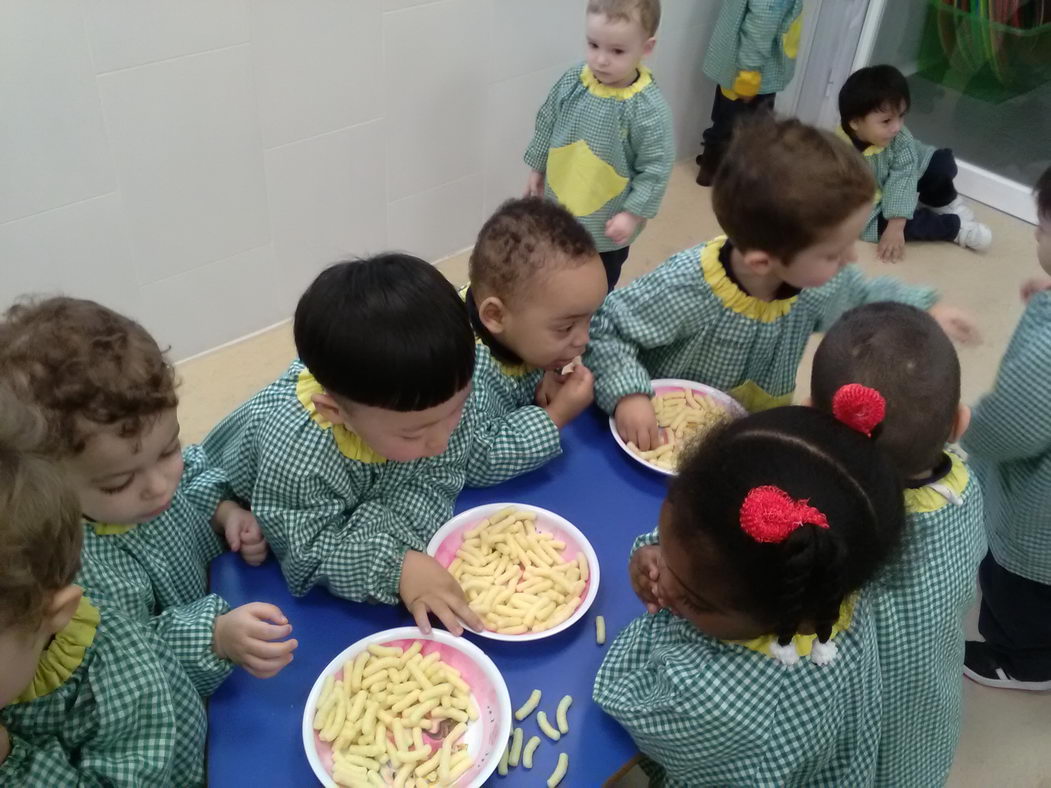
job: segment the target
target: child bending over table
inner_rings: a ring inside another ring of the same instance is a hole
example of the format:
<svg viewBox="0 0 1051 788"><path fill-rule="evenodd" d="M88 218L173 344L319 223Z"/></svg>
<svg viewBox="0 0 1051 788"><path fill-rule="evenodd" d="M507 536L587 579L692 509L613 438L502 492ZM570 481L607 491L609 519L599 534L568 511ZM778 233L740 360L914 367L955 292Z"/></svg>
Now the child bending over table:
<svg viewBox="0 0 1051 788"><path fill-rule="evenodd" d="M861 785L873 783L880 737L881 691L876 637L870 601L862 586L879 571L896 549L904 522L900 482L878 448L865 436L828 415L808 408L786 407L748 416L718 431L686 457L662 507L657 530L638 538L629 565L630 581L649 612L630 623L611 646L595 679L594 700L627 729L643 754L642 766L655 784L670 786L721 785Z"/></svg>
<svg viewBox="0 0 1051 788"><path fill-rule="evenodd" d="M153 338L140 324L92 301L59 297L14 305L0 324L0 375L26 404L42 412L49 429L48 448L68 475L84 519L82 568L76 580L100 606L115 605L127 616L146 623L171 645L201 695L212 693L237 663L258 677L271 677L289 662L297 641L285 640L292 628L276 606L255 601L232 610L220 596L208 593L208 564L225 550L224 540L250 564L261 563L268 549L253 515L231 501L192 490L214 473L200 447L180 448L175 371Z"/></svg>
<svg viewBox="0 0 1051 788"><path fill-rule="evenodd" d="M471 431L468 425L458 429L470 391L476 347L464 303L455 289L435 267L415 257L392 253L333 265L319 275L299 300L294 317L294 335L298 356L285 373L220 422L202 442L207 455L221 467L225 482L236 497L249 502L294 594L302 595L317 584L346 599L394 604L401 598L423 631L429 631L428 613L434 613L452 633L462 634L460 619L479 630L483 623L468 606L458 582L425 550L431 536L451 516L453 504L465 481ZM494 455L488 459L498 467L514 465Z"/></svg>
<svg viewBox="0 0 1051 788"><path fill-rule="evenodd" d="M464 296L478 343L471 404L490 414L484 427L475 431L474 441L485 446L506 446L496 455L511 457L518 471L530 457L537 466L561 453L560 431L593 402L593 376L583 364L575 362L587 347L590 319L606 295L605 273L589 233L566 209L541 198L507 200L482 227L469 261L470 285ZM507 478L506 468L471 467L466 483L480 485Z"/></svg>
<svg viewBox="0 0 1051 788"><path fill-rule="evenodd" d="M0 785L17 786L125 785L130 786L203 785L206 719L203 703L167 645L146 628L129 621L116 608L96 606L73 581L80 562L83 533L77 496L66 484L59 468L43 450L44 428L8 393L0 391L0 692Z"/></svg>
<svg viewBox="0 0 1051 788"><path fill-rule="evenodd" d="M886 416L880 425L871 429L873 443L885 452L905 483L906 526L901 550L870 586L882 676L883 716L876 784L882 785L943 785L948 777L961 731L964 653L964 617L975 600L978 566L986 550L982 489L962 459L945 448L963 435L970 418L970 409L960 403L960 365L954 346L936 322L921 310L902 304L878 302L849 311L830 330L816 352L810 387L815 406L831 414L857 408Z"/></svg>
<svg viewBox="0 0 1051 788"><path fill-rule="evenodd" d="M651 401L651 378L684 378L730 392L749 412L791 403L798 367L811 333L827 330L848 308L875 301L898 301L926 308L955 338L968 339L974 333L970 318L951 308L937 305L934 290L909 286L890 278L866 280L854 265L856 240L868 216L876 184L860 155L831 134L793 120L762 119L739 129L713 186L713 209L726 235L676 254L650 273L608 297L594 319L587 360L595 375L596 400L601 408L614 415L620 436L645 451L658 445L657 421Z"/></svg>

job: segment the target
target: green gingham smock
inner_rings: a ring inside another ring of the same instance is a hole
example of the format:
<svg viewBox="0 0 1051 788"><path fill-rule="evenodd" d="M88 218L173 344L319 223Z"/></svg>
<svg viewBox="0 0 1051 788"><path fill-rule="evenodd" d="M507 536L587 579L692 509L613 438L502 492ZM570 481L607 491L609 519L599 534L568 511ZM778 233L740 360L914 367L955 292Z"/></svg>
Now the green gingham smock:
<svg viewBox="0 0 1051 788"><path fill-rule="evenodd" d="M545 174L545 194L566 207L590 232L600 253L631 244L642 229L643 222L626 244L618 245L605 235L607 221L624 210L647 220L656 217L667 186L676 153L671 111L650 71L640 64L638 80L626 88L612 88L599 83L585 63L571 67L556 83L536 116L535 134L523 158L529 167Z"/></svg>
<svg viewBox="0 0 1051 788"><path fill-rule="evenodd" d="M1051 292L1041 292L1032 297L1005 353L993 389L977 406L971 425L963 440L963 446L969 452L971 465L982 482L986 497L986 526L990 549L997 563L1009 571L1035 582L1051 585L1051 416L1047 411L1047 381L1051 367Z"/></svg>
<svg viewBox="0 0 1051 788"><path fill-rule="evenodd" d="M718 18L709 43L703 66L704 73L724 89L724 93L733 100L739 96L778 93L786 87L793 77L801 38L803 0L723 0Z"/></svg>
<svg viewBox="0 0 1051 788"><path fill-rule="evenodd" d="M879 239L878 219L881 215L886 219L899 218L912 219L917 207L918 199L918 182L926 170L935 151L934 147L917 140L907 128L903 127L887 147L869 146L861 152L872 171L877 184L877 193L869 220L861 236L863 240L876 243ZM839 135L849 141L849 136L840 128Z"/></svg>
<svg viewBox="0 0 1051 788"><path fill-rule="evenodd" d="M880 735L881 687L875 634L867 601L862 597L855 602L850 627L834 635L839 654L830 665L817 666L805 658L790 668L748 646L710 638L667 610L635 619L615 638L597 674L593 699L627 730L644 756L642 765L654 786L685 787L702 786L863 785L872 784ZM637 539L635 547L656 542L656 532Z"/></svg>
<svg viewBox="0 0 1051 788"><path fill-rule="evenodd" d="M208 457L221 469L232 496L248 502L281 566L292 594L301 595L320 584L336 595L356 601L397 604L402 562L408 550L424 551L432 535L451 515L453 504L464 483L471 429L462 423L452 435L447 451L442 456L405 462L389 461L377 454L356 435L339 425L333 426L320 416L309 398L323 390L302 363L296 360L283 375L222 420L206 437L202 445Z"/></svg>
<svg viewBox="0 0 1051 788"><path fill-rule="evenodd" d="M498 483L536 468L561 454L560 432L545 410L535 404L535 393L545 371L522 364L510 364L495 358L489 348L480 339L476 346L476 358L472 392L468 407L467 422L474 425L471 431L471 447L465 483L470 486L486 486Z"/></svg>
<svg viewBox="0 0 1051 788"><path fill-rule="evenodd" d="M857 267L849 265L824 286L801 291L797 296L766 302L746 294L730 279L720 258L725 236L674 255L653 271L610 294L592 321L590 345L584 361L594 373L597 404L611 414L620 399L633 393L652 394L651 378L679 378L700 382L730 393L750 412L790 404L806 342L814 332L827 330L845 311L862 304L880 301L899 301L927 310L937 299L932 289L913 287L890 278L865 279Z"/></svg>
<svg viewBox="0 0 1051 788"><path fill-rule="evenodd" d="M203 511L190 501L186 492L188 480L196 476L204 464L203 450L193 445L184 451L186 470L169 509L153 520L134 526L85 522L81 569L76 580L96 602L104 607L115 605L128 617L148 624L170 646L198 691L203 695L211 695L233 668L232 662L218 658L213 649L214 624L217 617L229 611L229 605L218 595L208 593L208 564L226 549L209 521L216 507Z"/></svg>
<svg viewBox="0 0 1051 788"><path fill-rule="evenodd" d="M950 454L951 466L946 476L919 489L905 490L907 520L900 554L876 579L870 593L883 681L883 716L877 777L877 785L922 787L945 784L961 732L964 648L963 618L975 600L978 566L986 551L981 487L960 458Z"/></svg>
<svg viewBox="0 0 1051 788"><path fill-rule="evenodd" d="M124 786L132 788L147 786L195 786L204 784L205 709L201 699L164 643L147 629L127 619L111 608L100 611L85 598L70 625L56 637L43 656L37 676L45 686L0 710L0 723L9 731L12 751L0 767L0 786Z"/></svg>

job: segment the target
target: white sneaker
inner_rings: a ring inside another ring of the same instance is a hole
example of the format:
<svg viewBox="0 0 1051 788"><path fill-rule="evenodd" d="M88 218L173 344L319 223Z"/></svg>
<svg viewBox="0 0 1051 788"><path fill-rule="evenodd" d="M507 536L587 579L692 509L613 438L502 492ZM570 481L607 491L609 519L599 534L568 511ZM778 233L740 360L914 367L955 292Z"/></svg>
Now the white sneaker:
<svg viewBox="0 0 1051 788"><path fill-rule="evenodd" d="M989 227L979 222L961 220L961 228L954 242L963 247L978 251L985 251L990 247L992 240L992 233Z"/></svg>
<svg viewBox="0 0 1051 788"><path fill-rule="evenodd" d="M953 201L946 205L937 207L931 206L925 206L932 212L938 214L954 214L960 217L962 222L974 222L976 217L972 209L965 203L961 197L957 196Z"/></svg>

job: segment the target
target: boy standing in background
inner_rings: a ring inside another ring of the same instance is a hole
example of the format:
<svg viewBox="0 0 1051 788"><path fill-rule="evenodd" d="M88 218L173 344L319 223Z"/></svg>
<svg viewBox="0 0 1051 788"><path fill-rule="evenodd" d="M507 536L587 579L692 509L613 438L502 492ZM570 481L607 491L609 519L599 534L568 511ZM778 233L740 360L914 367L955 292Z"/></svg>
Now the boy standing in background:
<svg viewBox="0 0 1051 788"><path fill-rule="evenodd" d="M698 185L710 186L732 136L735 125L741 116L763 110L772 111L776 94L784 89L793 77L802 31L802 0L724 0L703 65L703 72L717 84L711 118L712 124L703 134L704 153L696 158L700 168L697 178Z"/></svg>
<svg viewBox="0 0 1051 788"><path fill-rule="evenodd" d="M647 220L656 217L674 164L675 148L671 112L649 69L640 62L654 50L660 17L660 0L589 0L587 7L587 62L574 65L558 80L538 112L534 137L523 158L531 170L525 196L546 196L564 205L591 233L606 270L609 291L616 285L632 244Z"/></svg>

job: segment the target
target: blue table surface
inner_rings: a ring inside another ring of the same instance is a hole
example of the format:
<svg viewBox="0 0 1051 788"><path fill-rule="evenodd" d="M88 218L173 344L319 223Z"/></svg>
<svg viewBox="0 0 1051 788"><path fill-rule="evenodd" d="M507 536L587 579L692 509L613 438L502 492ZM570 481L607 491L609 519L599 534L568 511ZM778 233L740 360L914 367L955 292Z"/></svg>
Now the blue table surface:
<svg viewBox="0 0 1051 788"><path fill-rule="evenodd" d="M628 552L636 535L653 529L665 489L665 478L640 466L619 449L610 435L607 418L594 407L572 423L563 433L564 454L538 470L495 487L464 490L456 503L457 512L490 502L520 502L544 507L567 518L586 534L598 556L601 568L600 588L591 610L570 629L539 642L509 643L468 635L498 666L507 684L513 708L521 704L536 687L544 693L540 707L553 719L557 702L567 693L575 698L569 715L570 733L555 744L539 732L534 713L522 725L525 737L542 736L532 771L513 768L505 779L494 775L486 785L509 787L541 784L554 768L559 752L569 754L570 770L564 786L599 785L637 752L629 736L591 700L594 676L614 635L644 610L631 589L627 573ZM405 608L352 603L316 588L300 599L291 595L273 558L260 567L250 568L234 554L226 554L212 564L212 589L234 606L257 600L278 604L292 623L299 642L294 661L275 678L259 681L238 668L213 696L209 708L208 765L210 786L316 785L303 749L300 726L305 700L316 678L332 658L358 639L384 629L413 624ZM608 632L606 647L596 645L594 618L603 614Z"/></svg>

